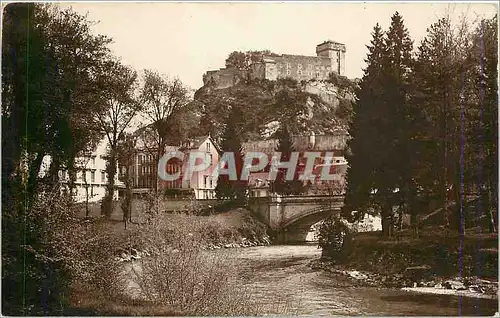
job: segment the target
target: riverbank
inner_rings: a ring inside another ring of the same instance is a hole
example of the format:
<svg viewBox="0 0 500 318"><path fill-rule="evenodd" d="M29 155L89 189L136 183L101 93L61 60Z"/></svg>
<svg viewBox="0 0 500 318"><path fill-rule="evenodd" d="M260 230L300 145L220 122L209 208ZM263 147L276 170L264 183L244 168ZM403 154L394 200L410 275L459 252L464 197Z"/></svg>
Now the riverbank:
<svg viewBox="0 0 500 318"><path fill-rule="evenodd" d="M318 268L314 268L310 265L320 259L322 250L313 244L306 245L275 245L242 249L231 249L226 251L236 257L239 263L239 267L242 273L240 281L244 288L249 288L262 306L271 308L273 303L279 302L286 310L286 315L315 316L327 315L400 316L452 316L465 315L469 316L486 315L493 315L498 309L498 302L493 299L460 298L455 295L420 294L395 288L379 286L368 286L360 282L349 275L340 275ZM272 310L267 312L272 315Z"/></svg>
<svg viewBox="0 0 500 318"><path fill-rule="evenodd" d="M190 236L196 237L196 241L200 244L200 249L211 250L233 248L244 248L258 246L265 246L271 244L271 240L267 233L267 226L255 218L250 211L242 208L237 208L227 212L206 216L194 215L190 215L179 213L167 213L162 216L174 227L184 227L183 232ZM148 248L148 244L136 239L132 244L125 244L118 252L117 256L121 262L126 261L136 260L148 255L152 252ZM109 223L116 235L123 235L128 233L133 237L137 236L138 232L148 230L148 224L128 224L128 231L123 227L123 223L113 224Z"/></svg>
<svg viewBox="0 0 500 318"><path fill-rule="evenodd" d="M221 251L237 247L261 246L270 244L266 226L253 217L250 211L243 209L234 209L227 212L206 216L183 213L166 213L150 215L148 221L127 223L99 218L88 222L100 222L103 226L98 230L115 243L113 251L117 276L116 280L121 282L119 287L104 293L83 282L75 282L72 287L72 293L67 315L105 315L126 316L133 315L146 316L199 315L220 315L226 313L253 314L254 305L245 299L245 294L238 293L231 281L233 280L231 260ZM140 297L134 296L130 288L131 282ZM140 264L138 268L134 264Z"/></svg>
<svg viewBox="0 0 500 318"><path fill-rule="evenodd" d="M348 282L354 286L365 286L395 288L402 288L406 291L437 294L451 294L459 296L479 298L498 298L498 234L481 234L467 235L462 238L438 228L431 228L421 232L419 237L415 237L409 232L403 232L391 239L384 238L377 232L360 233L355 236L348 251L345 251L341 262L332 262L325 259L314 261L309 265L313 268L317 268L346 278Z"/></svg>

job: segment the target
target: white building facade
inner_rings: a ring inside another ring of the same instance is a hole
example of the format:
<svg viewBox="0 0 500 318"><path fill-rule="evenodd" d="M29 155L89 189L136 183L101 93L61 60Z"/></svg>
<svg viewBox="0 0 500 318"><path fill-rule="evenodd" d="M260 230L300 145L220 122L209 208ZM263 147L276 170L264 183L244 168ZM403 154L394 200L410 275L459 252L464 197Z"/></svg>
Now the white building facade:
<svg viewBox="0 0 500 318"><path fill-rule="evenodd" d="M100 142L95 151L85 156L79 157L75 159L76 170L75 191L74 195L77 202L98 202L102 200L106 193L106 185L108 180L108 176L106 172L106 168L108 160L107 154L108 144L105 140ZM124 188L124 184L118 178L119 172L118 168L115 177L115 189L113 197L114 201L119 199L119 190ZM69 179L69 174L65 169L60 172L60 181L67 187L67 183Z"/></svg>

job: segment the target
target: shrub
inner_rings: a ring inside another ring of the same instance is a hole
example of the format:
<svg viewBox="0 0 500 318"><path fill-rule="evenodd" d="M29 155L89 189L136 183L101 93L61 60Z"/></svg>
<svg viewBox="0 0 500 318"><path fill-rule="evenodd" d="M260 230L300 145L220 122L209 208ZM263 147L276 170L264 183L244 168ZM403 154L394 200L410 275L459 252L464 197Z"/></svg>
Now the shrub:
<svg viewBox="0 0 500 318"><path fill-rule="evenodd" d="M332 217L327 219L320 225L318 233L318 243L322 250L322 256L336 262L340 262L345 260L352 244L352 231L342 220Z"/></svg>
<svg viewBox="0 0 500 318"><path fill-rule="evenodd" d="M71 197L60 193L57 186L53 188L40 190L24 219L22 228L27 238L15 253L4 251L2 255L3 286L7 296L3 298L4 313L30 315L54 315L63 313L67 306L72 286L77 283L89 290L94 290L104 294L119 293L122 286L118 273L119 269L114 258L114 252L119 243L106 229L102 220L81 219L77 217L80 206L74 204ZM3 234L4 243L11 242L13 219L3 216L4 229L8 229L9 235ZM19 301L10 297L23 298L22 308L18 306ZM23 288L19 288L23 283L27 284Z"/></svg>
<svg viewBox="0 0 500 318"><path fill-rule="evenodd" d="M232 260L220 250L216 252L202 250L200 246L204 245L203 236L192 230L200 227L196 222L194 217L187 215L170 215L169 217L161 216L151 218L146 229L139 230L141 241L152 254L148 257L140 259L136 266L132 266L133 281L137 284L138 291L137 296L156 305L168 306L174 311L189 315L242 315L255 314L255 307L249 299L249 295L236 288L234 281L238 274Z"/></svg>

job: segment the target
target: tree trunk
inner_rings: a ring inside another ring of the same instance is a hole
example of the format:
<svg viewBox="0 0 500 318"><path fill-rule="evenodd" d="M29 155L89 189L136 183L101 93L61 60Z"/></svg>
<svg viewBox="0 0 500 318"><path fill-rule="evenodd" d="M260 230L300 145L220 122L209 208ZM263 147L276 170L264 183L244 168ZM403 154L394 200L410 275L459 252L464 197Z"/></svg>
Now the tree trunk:
<svg viewBox="0 0 500 318"><path fill-rule="evenodd" d="M498 219L497 204L497 200L494 199L496 198L498 193L495 189L494 191L495 188L492 183L492 178L488 178L487 187L489 188L484 192L486 192L487 198L485 201L487 205L487 208L489 216L489 232L492 233L497 233L498 227L497 229Z"/></svg>
<svg viewBox="0 0 500 318"><path fill-rule="evenodd" d="M394 222L392 214L392 206L388 204L387 204L382 207L381 213L382 225L382 230L383 236L388 237L392 237L393 235L393 228Z"/></svg>
<svg viewBox="0 0 500 318"><path fill-rule="evenodd" d="M88 189L89 185L87 181L87 176L86 174L87 170L85 169L83 169L82 174L83 174L83 178L85 189L85 195L86 193L85 200L85 205L86 217L89 217L89 193Z"/></svg>
<svg viewBox="0 0 500 318"><path fill-rule="evenodd" d="M37 153L35 159L30 162L28 169L29 169L28 173L27 188L27 202L29 203L28 207L30 207L36 192L36 189L38 185L38 178L42 161L43 161L43 156L45 156L41 153Z"/></svg>
<svg viewBox="0 0 500 318"><path fill-rule="evenodd" d="M108 179L106 187L106 193L101 206L101 214L107 216L105 217L110 218L113 211L113 201L115 184L116 168L117 165L116 160L116 154L114 149L111 149L109 157L109 161L106 169L108 175Z"/></svg>

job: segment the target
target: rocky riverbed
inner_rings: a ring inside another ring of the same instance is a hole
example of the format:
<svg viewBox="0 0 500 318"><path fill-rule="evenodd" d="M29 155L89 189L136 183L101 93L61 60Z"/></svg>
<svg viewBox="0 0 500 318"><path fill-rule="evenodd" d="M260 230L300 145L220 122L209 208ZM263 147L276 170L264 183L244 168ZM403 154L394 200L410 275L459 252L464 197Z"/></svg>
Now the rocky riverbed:
<svg viewBox="0 0 500 318"><path fill-rule="evenodd" d="M321 269L338 276L342 276L350 283L354 286L358 286L396 288L400 288L405 291L434 294L463 296L477 298L498 299L498 281L476 277L441 277L430 274L430 267L426 266L421 266L409 267L400 274L386 275L349 269L341 265L336 265L330 262L322 260L314 260L308 265L314 269Z"/></svg>

